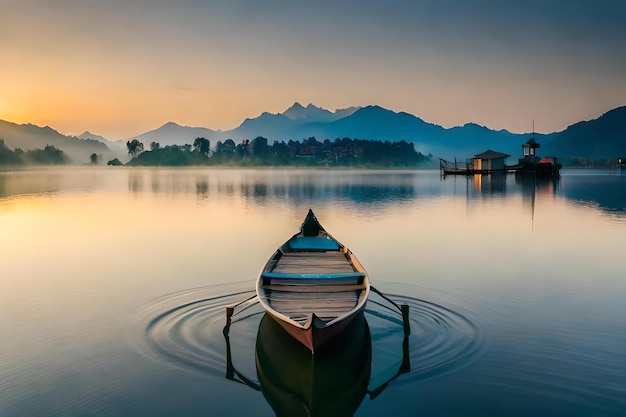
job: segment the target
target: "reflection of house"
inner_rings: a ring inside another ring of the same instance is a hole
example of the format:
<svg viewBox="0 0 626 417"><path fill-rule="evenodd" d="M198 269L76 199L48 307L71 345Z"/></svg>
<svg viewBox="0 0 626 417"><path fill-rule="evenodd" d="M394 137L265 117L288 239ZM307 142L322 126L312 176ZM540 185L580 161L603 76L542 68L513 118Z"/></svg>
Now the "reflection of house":
<svg viewBox="0 0 626 417"><path fill-rule="evenodd" d="M510 156L510 155L497 152L490 150L488 150L480 154L474 155L473 162L473 171L503 171L506 169L505 162L506 158Z"/></svg>
<svg viewBox="0 0 626 417"><path fill-rule="evenodd" d="M474 184L474 190L487 193L502 193L506 192L506 172L502 171L503 172L493 172L488 175L482 174L473 174Z"/></svg>

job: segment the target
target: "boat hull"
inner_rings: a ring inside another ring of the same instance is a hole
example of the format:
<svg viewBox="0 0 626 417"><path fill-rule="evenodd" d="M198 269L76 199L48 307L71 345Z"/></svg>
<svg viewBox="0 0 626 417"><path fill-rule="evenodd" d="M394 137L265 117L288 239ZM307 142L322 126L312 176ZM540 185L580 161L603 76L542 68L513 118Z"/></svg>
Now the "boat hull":
<svg viewBox="0 0 626 417"><path fill-rule="evenodd" d="M271 318L279 324L286 332L305 346L312 352L316 352L345 329L354 318L363 311L370 291L369 279L364 269L353 253L326 232L310 210L300 230L288 240L269 258L257 281L257 295L260 303Z"/></svg>
<svg viewBox="0 0 626 417"><path fill-rule="evenodd" d="M311 326L305 327L296 326L289 322L284 320L279 316L273 313L273 311L267 311L268 315L280 325L286 332L305 346L312 352L319 352L326 345L328 341L334 338L344 330L364 309L364 305L359 309L353 311L350 315L335 323L329 325L312 313L309 320Z"/></svg>

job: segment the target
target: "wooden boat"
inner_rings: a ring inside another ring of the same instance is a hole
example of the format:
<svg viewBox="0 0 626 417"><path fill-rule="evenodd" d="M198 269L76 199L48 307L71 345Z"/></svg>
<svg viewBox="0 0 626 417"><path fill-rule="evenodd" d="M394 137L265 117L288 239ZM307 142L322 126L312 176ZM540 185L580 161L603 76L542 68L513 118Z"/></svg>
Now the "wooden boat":
<svg viewBox="0 0 626 417"><path fill-rule="evenodd" d="M310 209L300 230L275 251L263 269L257 281L257 295L260 303L267 313L293 337L299 341L313 353L344 329L364 307L370 292L370 283L366 272L352 252L326 232Z"/></svg>

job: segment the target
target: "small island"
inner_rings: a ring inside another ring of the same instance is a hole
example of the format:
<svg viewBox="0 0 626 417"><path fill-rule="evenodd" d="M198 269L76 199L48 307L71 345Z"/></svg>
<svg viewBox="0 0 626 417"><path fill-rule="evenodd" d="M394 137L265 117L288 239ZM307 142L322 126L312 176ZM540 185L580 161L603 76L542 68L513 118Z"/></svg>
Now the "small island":
<svg viewBox="0 0 626 417"><path fill-rule="evenodd" d="M204 138L196 138L193 144L162 146L156 142L151 142L149 150L144 150L144 145L136 139L127 142L128 152L132 159L125 165L130 166L199 166L203 165L245 167L285 167L289 166L300 167L407 168L425 167L432 162L432 155L425 155L415 150L414 144L403 140L397 141L364 140L347 138L319 141L314 136L304 140L275 141L270 145L266 138L260 136L250 140L244 140L237 145L232 139L217 142L213 151L209 140ZM119 160L111 160L108 165L119 165Z"/></svg>

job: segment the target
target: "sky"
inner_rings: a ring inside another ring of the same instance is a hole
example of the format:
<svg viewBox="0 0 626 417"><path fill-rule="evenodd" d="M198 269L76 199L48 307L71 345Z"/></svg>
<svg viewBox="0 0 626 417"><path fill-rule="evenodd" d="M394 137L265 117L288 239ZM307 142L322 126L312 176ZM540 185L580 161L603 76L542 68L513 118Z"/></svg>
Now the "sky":
<svg viewBox="0 0 626 417"><path fill-rule="evenodd" d="M283 0L0 0L0 120L49 126L65 134L77 135L86 130L113 140L132 137L172 121L182 125L228 130L264 112L281 113L296 101L304 105L311 103L330 110L374 104L396 111L404 111L441 126L451 127L473 122L492 128L524 133L533 129L544 134L561 130L578 121L594 119L626 102L626 0L562 0L319 0L313 1Z"/></svg>

